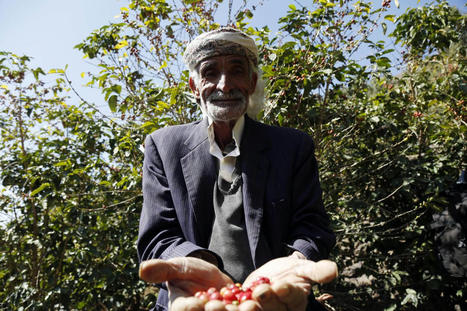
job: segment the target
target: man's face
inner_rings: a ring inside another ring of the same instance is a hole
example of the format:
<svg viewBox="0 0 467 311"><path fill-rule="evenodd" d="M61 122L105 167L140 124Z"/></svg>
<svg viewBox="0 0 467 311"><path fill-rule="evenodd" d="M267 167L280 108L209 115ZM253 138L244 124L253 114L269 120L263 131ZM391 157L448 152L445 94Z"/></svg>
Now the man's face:
<svg viewBox="0 0 467 311"><path fill-rule="evenodd" d="M255 89L257 77L255 73L251 73L247 59L245 57L233 55L228 55L224 56L218 56L207 59L199 64L199 80L196 85L194 81L190 78L190 86L198 99L199 98L203 109L214 121L225 122L236 120L244 114L247 108L249 95L253 93Z"/></svg>

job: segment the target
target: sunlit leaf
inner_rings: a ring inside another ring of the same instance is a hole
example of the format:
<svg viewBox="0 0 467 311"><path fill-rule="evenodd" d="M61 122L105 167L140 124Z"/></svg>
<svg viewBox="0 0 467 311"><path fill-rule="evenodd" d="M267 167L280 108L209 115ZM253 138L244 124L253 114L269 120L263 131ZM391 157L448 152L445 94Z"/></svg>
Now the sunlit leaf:
<svg viewBox="0 0 467 311"><path fill-rule="evenodd" d="M37 188L30 193L31 198L32 197L36 195L43 190L49 187L50 187L50 183L44 183L42 184Z"/></svg>

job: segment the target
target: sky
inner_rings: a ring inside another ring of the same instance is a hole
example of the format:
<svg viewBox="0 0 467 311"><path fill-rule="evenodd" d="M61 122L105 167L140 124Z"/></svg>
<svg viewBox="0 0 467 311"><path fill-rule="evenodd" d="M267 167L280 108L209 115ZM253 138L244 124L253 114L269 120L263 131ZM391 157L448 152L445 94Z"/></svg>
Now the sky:
<svg viewBox="0 0 467 311"><path fill-rule="evenodd" d="M46 72L54 68L63 68L68 65L67 73L74 86L78 88L83 97L91 101L99 102L98 106L105 109L106 105L99 91L88 88L82 87L86 82L81 76L81 72L96 71L95 66L83 58L83 54L72 47L81 42L94 30L117 19L113 18L120 13L120 8L127 5L128 0L0 0L0 51L8 51L20 55L26 55L33 58L32 65L40 67Z"/></svg>
<svg viewBox="0 0 467 311"><path fill-rule="evenodd" d="M106 105L99 91L83 87L87 81L81 77L81 72L96 71L96 66L84 59L82 53L72 47L83 41L92 31L112 22L119 21L114 17L119 15L120 8L128 5L129 0L0 0L0 51L8 51L20 55L27 55L33 58L32 65L40 67L47 71L53 68L63 68L68 65L67 72L74 86L86 100L94 102L105 110ZM265 4L260 10L254 12L254 23L258 25L268 25L272 30L277 28L277 19L286 12L289 4L297 4L292 0L263 0ZM399 0L400 8L398 9L392 3L391 14L402 14L408 7L416 7L432 1L423 0ZM448 0L450 4L456 6L465 13L465 0ZM216 22L225 23L227 12L227 5L219 13L223 18ZM298 2L305 4L312 0L299 0ZM234 0L234 5L243 2L243 0ZM375 3L380 4L380 0L375 0Z"/></svg>

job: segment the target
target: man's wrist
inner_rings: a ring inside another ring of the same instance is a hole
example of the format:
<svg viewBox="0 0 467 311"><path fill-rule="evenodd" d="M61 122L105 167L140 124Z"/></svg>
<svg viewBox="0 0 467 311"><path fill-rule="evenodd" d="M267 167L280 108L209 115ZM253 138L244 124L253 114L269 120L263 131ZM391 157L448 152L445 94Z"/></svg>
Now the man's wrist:
<svg viewBox="0 0 467 311"><path fill-rule="evenodd" d="M298 251L294 251L291 255L288 256L292 258L302 259L306 259L305 255L302 254L302 253Z"/></svg>
<svg viewBox="0 0 467 311"><path fill-rule="evenodd" d="M198 250L193 252L188 255L189 257L193 257L201 259L210 263L218 267L219 267L219 263L218 260L215 255L207 251L202 250Z"/></svg>

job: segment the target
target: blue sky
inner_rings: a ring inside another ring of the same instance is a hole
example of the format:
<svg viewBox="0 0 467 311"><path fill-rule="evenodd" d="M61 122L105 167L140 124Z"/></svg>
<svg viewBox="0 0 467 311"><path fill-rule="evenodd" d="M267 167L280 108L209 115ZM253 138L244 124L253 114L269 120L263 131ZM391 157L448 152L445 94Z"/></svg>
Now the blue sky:
<svg viewBox="0 0 467 311"><path fill-rule="evenodd" d="M86 81L80 77L81 72L92 71L96 68L83 58L81 53L73 48L95 29L116 20L115 16L119 14L121 7L127 6L129 0L0 0L0 50L13 52L20 55L24 54L33 57L33 65L42 67L45 71L54 68L63 68L68 64L68 73L74 85L85 98L97 102L101 108L106 106L98 92L80 87ZM254 22L258 25L267 24L272 30L277 25L276 21L287 9L288 4L297 2L291 0L264 0L265 5L255 13ZM393 14L402 14L408 6L415 7L432 1L399 0L401 8L397 9L392 5ZM465 0L450 0L449 3L456 6L465 12ZM225 5L224 11L220 11L220 15L224 17L224 20L218 20L221 24L226 21L227 10ZM298 2L305 4L312 0L299 0ZM234 4L244 2L241 0L234 0ZM381 0L375 0L376 5L380 5Z"/></svg>
<svg viewBox="0 0 467 311"><path fill-rule="evenodd" d="M68 64L67 72L74 85L79 88L79 92L87 99L98 102L101 108L107 107L98 91L80 87L86 82L81 77L81 72L94 71L95 67L83 58L81 52L72 48L88 36L92 31L115 20L114 16L118 15L121 7L126 6L129 1L123 0L0 0L0 50L12 52L19 55L27 55L33 57L33 65L41 67L46 71L55 68L63 68Z"/></svg>

